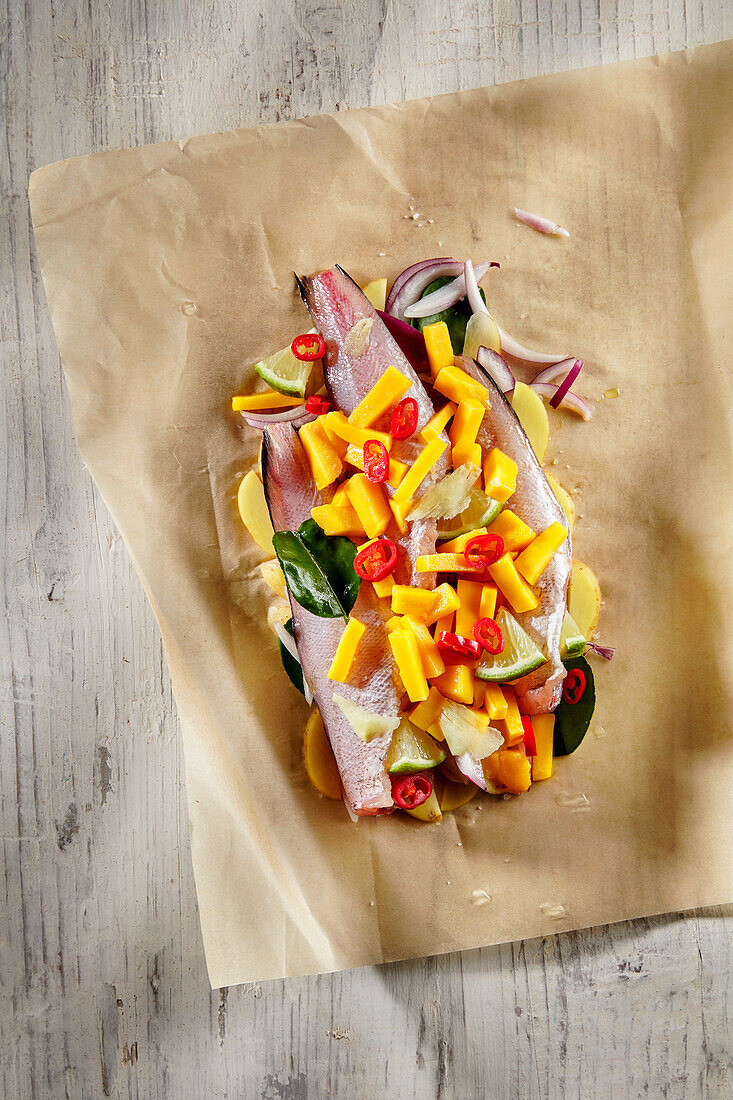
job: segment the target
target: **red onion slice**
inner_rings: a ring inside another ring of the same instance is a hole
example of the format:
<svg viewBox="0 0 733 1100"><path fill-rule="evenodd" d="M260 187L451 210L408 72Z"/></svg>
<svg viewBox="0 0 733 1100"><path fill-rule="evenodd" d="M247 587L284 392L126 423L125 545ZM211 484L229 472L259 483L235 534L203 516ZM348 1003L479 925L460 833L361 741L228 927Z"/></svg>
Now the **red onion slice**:
<svg viewBox="0 0 733 1100"><path fill-rule="evenodd" d="M296 408L277 412L256 414L246 413L241 414L248 425L256 429L261 430L272 424L281 423L291 423L295 429L315 419L315 415L308 412L303 405Z"/></svg>
<svg viewBox="0 0 733 1100"><path fill-rule="evenodd" d="M580 373L584 365L584 361L576 359L573 365L563 380L559 385L556 394L551 398L549 403L552 408L557 409L567 395L572 385Z"/></svg>
<svg viewBox="0 0 733 1100"><path fill-rule="evenodd" d="M563 408L571 410L575 412L585 421L589 420L592 415L592 410L589 404L585 400L570 392L565 395ZM554 397L557 392L559 387L549 383L538 383L534 381L530 383L530 388L536 391L540 396L550 398Z"/></svg>
<svg viewBox="0 0 733 1100"><path fill-rule="evenodd" d="M424 338L421 332L414 328L406 322L385 312L377 311L380 317L400 348L403 353L417 373L429 373L429 365Z"/></svg>
<svg viewBox="0 0 733 1100"><path fill-rule="evenodd" d="M275 621L274 626L278 638L290 655L301 667L302 674L302 664L295 641L291 634L286 630L283 624ZM313 701L313 697L304 675L302 675L306 703L310 706Z"/></svg>
<svg viewBox="0 0 733 1100"><path fill-rule="evenodd" d="M412 294L411 302L406 300L407 292L414 289L413 283L408 283L402 292L406 299L401 303L404 318L423 318L447 309L466 297L465 264L459 264L459 274L452 282L439 288L423 299L419 296L430 282L444 275L454 273L446 270L434 270L429 280L423 282L425 272L421 273L414 285L422 284L418 292ZM483 262L475 266L475 280L480 280L492 266L499 266L494 262Z"/></svg>
<svg viewBox="0 0 733 1100"><path fill-rule="evenodd" d="M479 291L477 275L472 262L469 258L464 265L464 279L468 300L473 313L488 312Z"/></svg>
<svg viewBox="0 0 733 1100"><path fill-rule="evenodd" d="M385 310L390 313L393 313L393 306L402 289L407 281L412 277L426 268L436 265L449 264L456 264L458 269L460 269L460 262L448 257L422 260L408 267L399 274L394 281L386 301ZM430 280L425 284L428 285Z"/></svg>
<svg viewBox="0 0 733 1100"><path fill-rule="evenodd" d="M538 215L532 213L515 207L514 210L516 217L522 222L539 232L548 235L561 235L566 237L570 237L570 232L558 224Z"/></svg>
<svg viewBox="0 0 733 1100"><path fill-rule="evenodd" d="M513 374L505 360L499 354L488 348L481 346L478 351L476 360L479 365L492 379L503 393L509 393L514 389L515 379Z"/></svg>
<svg viewBox="0 0 733 1100"><path fill-rule="evenodd" d="M500 336L501 348L502 352L527 362L541 364L555 364L569 357L564 353L558 355L538 353L522 345L513 337L497 325Z"/></svg>
<svg viewBox="0 0 733 1100"><path fill-rule="evenodd" d="M563 374L571 368L575 361L575 357L571 356L539 371L535 376L533 381L539 383L549 383L554 382Z"/></svg>
<svg viewBox="0 0 733 1100"><path fill-rule="evenodd" d="M613 658L615 651L615 647L602 646L592 642L588 643L588 648L607 660L611 660Z"/></svg>

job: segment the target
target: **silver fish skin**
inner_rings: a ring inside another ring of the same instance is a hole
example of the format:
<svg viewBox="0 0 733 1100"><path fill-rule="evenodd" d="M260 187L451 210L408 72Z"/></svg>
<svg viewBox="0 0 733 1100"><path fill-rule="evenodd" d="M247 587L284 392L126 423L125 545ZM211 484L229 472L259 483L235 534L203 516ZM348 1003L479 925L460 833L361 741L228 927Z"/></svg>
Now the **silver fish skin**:
<svg viewBox="0 0 733 1100"><path fill-rule="evenodd" d="M560 522L569 531L566 539L553 557L539 580L540 604L534 611L516 615L517 620L532 637L547 658L547 662L532 673L512 683L522 711L531 714L549 713L558 705L566 672L560 658L560 634L567 601L567 592L572 560L572 543L567 519L552 491L534 451L511 406L499 388L474 360L464 357L456 357L455 363L490 391L491 409L486 411L477 438L484 450L497 446L518 465L516 489L508 507L537 533L543 532L552 522Z"/></svg>
<svg viewBox="0 0 733 1100"><path fill-rule="evenodd" d="M396 721L401 701L401 693L384 623L391 613L386 602L378 599L371 584L361 586L352 614L366 625L353 678L346 685L329 680L327 674L345 627L344 620L315 616L302 607L289 595L297 646L304 674L312 691L337 762L346 798L357 815L366 816L390 812L393 807L390 780L383 763L391 741L391 733L365 743L359 738L333 700L334 692L353 700L367 709ZM264 429L262 466L266 497L274 529L294 531L311 516L311 508L326 501L316 490L305 453L294 429L285 422Z"/></svg>
<svg viewBox="0 0 733 1100"><path fill-rule="evenodd" d="M349 416L391 365L413 383L404 396L414 398L418 406L418 428L410 439L394 442L391 455L412 464L426 442L418 434L434 413L432 401L421 381L374 308L351 278L339 266L298 280L303 299L326 346L323 368L326 385L336 408ZM406 536L394 540L406 550L400 558L394 577L399 582L427 588L435 587L435 574L416 573L415 564L418 556L434 553L437 525L435 520L427 519L413 522ZM448 472L450 451L448 447L424 480L415 497L419 497ZM363 346L353 328L359 322L366 323L368 334ZM373 426L389 432L389 413ZM441 432L441 437L447 441L447 435Z"/></svg>

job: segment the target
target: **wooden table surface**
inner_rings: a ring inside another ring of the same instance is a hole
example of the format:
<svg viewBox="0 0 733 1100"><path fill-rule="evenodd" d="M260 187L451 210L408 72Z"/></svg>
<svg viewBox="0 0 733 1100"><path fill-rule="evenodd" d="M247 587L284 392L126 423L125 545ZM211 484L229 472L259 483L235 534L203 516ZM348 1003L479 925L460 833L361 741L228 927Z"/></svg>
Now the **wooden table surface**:
<svg viewBox="0 0 733 1100"><path fill-rule="evenodd" d="M732 0L261 0L86 0L11 0L0 16L4 139L0 152L3 411L0 445L7 476L2 528L4 534L0 775L4 893L0 915L0 1075L2 1097L246 1098L485 1097L730 1097L733 1093L730 1035L732 909L668 916L455 955L323 976L210 991L206 975L191 865L178 723L157 627L124 547L80 459L30 230L26 188L30 170L63 157L463 88L667 51L731 36Z"/></svg>

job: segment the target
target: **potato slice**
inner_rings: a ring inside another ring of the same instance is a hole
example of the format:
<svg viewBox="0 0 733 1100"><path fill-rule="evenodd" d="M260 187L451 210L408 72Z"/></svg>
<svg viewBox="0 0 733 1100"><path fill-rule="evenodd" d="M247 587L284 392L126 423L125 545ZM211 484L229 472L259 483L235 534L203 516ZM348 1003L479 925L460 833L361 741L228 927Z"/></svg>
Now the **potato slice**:
<svg viewBox="0 0 733 1100"><path fill-rule="evenodd" d="M523 383L517 381L512 395L511 404L531 444L540 463L542 463L546 452L549 439L549 420L546 408L542 399L535 391Z"/></svg>
<svg viewBox="0 0 733 1100"><path fill-rule="evenodd" d="M599 620L601 605L601 590L597 579L590 567L579 561L574 561L572 566L570 578L568 604L568 610L584 637L589 641L592 637Z"/></svg>
<svg viewBox="0 0 733 1100"><path fill-rule="evenodd" d="M332 800L341 800L341 783L337 765L318 710L314 708L305 727L303 749L303 754L305 769L312 784L319 793Z"/></svg>
<svg viewBox="0 0 733 1100"><path fill-rule="evenodd" d="M272 559L261 564L259 568L263 578L275 595L285 599L287 598L284 575L277 559Z"/></svg>
<svg viewBox="0 0 733 1100"><path fill-rule="evenodd" d="M479 788L473 784L462 784L449 781L446 781L440 803L442 813L446 813L454 810L468 803L478 792Z"/></svg>
<svg viewBox="0 0 733 1100"><path fill-rule="evenodd" d="M363 293L374 307L377 310L384 311L386 302L387 292L387 278L380 278L372 281L366 284L363 289Z"/></svg>
<svg viewBox="0 0 733 1100"><path fill-rule="evenodd" d="M575 524L575 507L574 502L570 494L551 473L546 470L544 470L548 482L562 509L567 517L571 533L573 533Z"/></svg>
<svg viewBox="0 0 733 1100"><path fill-rule="evenodd" d="M256 472L252 470L245 475L239 487L237 500L241 518L250 533L261 549L274 557L274 550L272 540L274 532L266 502L263 485Z"/></svg>
<svg viewBox="0 0 733 1100"><path fill-rule="evenodd" d="M267 616L267 621L270 629L277 637L277 632L275 628L276 623L283 626L292 616L292 612L289 603L283 600L277 600L268 607Z"/></svg>

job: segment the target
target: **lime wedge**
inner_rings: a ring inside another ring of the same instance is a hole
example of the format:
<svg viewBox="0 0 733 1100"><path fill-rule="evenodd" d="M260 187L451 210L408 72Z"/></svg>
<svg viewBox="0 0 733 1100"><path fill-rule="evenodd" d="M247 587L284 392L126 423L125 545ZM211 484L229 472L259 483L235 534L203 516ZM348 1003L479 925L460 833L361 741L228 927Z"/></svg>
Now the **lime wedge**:
<svg viewBox="0 0 733 1100"><path fill-rule="evenodd" d="M452 539L493 522L503 507L502 503L491 498L482 490L473 487L470 491L470 502L467 508L458 515L450 519L443 519L438 521L438 530L437 539L442 540Z"/></svg>
<svg viewBox="0 0 733 1100"><path fill-rule="evenodd" d="M586 640L575 621L566 609L561 629L560 642L560 656L562 660L578 657L584 655L586 644Z"/></svg>
<svg viewBox="0 0 733 1100"><path fill-rule="evenodd" d="M278 392L291 396L303 397L310 374L314 363L299 360L292 353L289 345L255 364L255 371L269 386Z"/></svg>
<svg viewBox="0 0 733 1100"><path fill-rule="evenodd" d="M406 719L402 719L394 734L385 761L389 774L413 774L436 766L445 760L445 753L431 737L414 726Z"/></svg>
<svg viewBox="0 0 733 1100"><path fill-rule="evenodd" d="M545 657L531 638L509 612L502 606L496 616L496 621L502 631L505 645L501 653L494 656L485 651L475 675L481 679L493 682L506 682L514 680L531 672L545 662Z"/></svg>

